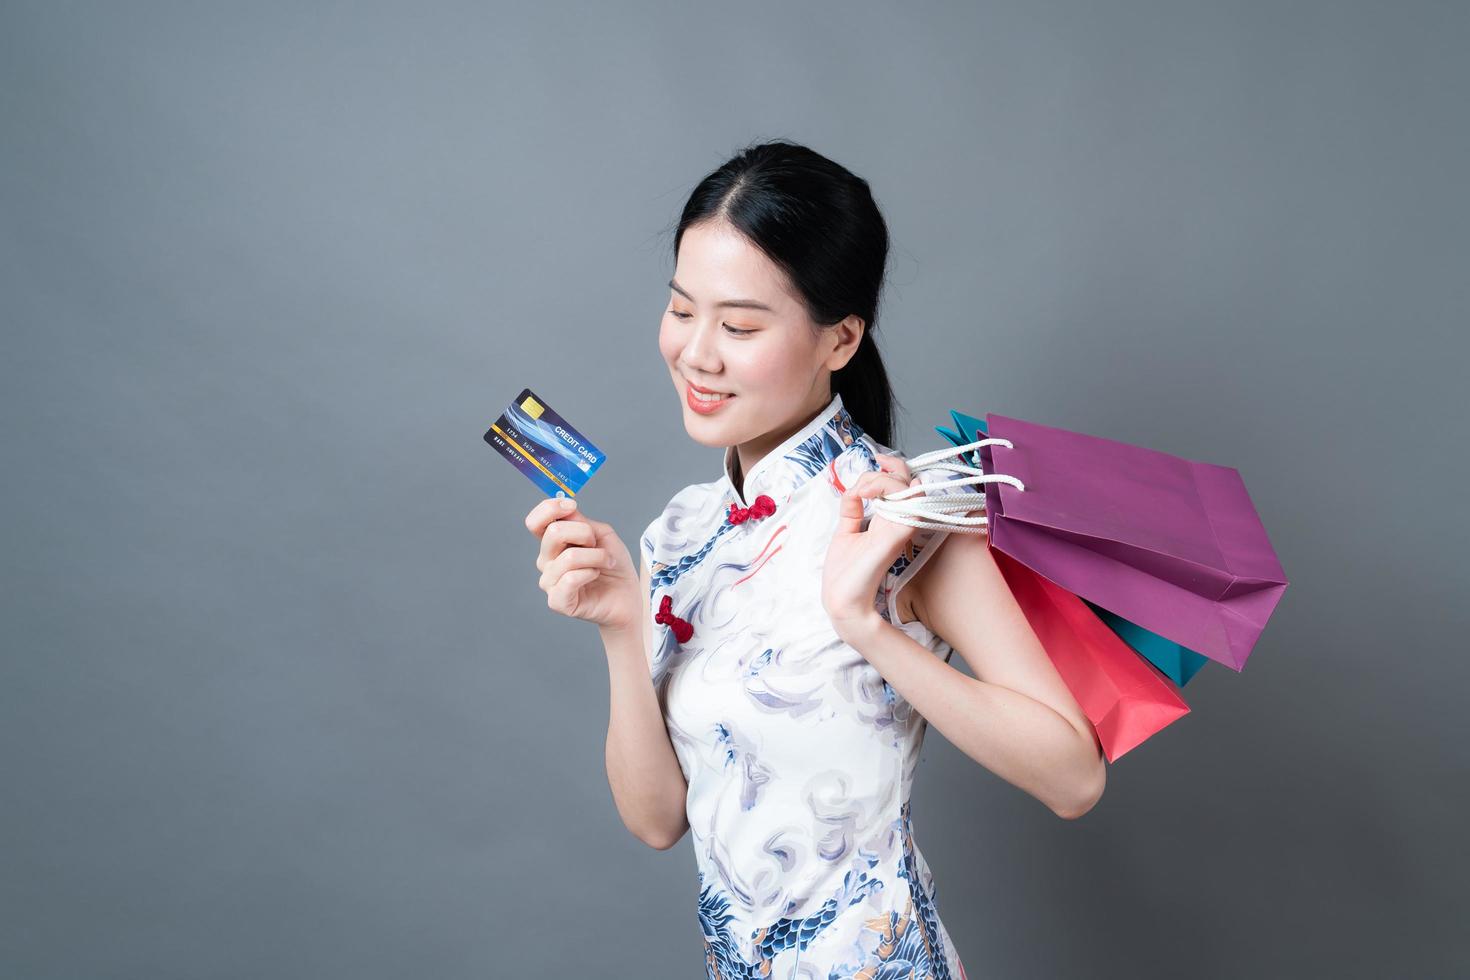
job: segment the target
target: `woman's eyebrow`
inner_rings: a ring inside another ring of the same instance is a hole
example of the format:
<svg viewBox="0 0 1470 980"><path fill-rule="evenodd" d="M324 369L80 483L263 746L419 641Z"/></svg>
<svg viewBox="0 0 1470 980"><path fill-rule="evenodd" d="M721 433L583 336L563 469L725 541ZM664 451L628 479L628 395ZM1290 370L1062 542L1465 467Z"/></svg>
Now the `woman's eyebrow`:
<svg viewBox="0 0 1470 980"><path fill-rule="evenodd" d="M714 304L716 308L722 307L743 308L775 312L775 310L766 304L753 300L727 300ZM670 287L691 302L697 302L691 295L677 284L672 278L669 282Z"/></svg>

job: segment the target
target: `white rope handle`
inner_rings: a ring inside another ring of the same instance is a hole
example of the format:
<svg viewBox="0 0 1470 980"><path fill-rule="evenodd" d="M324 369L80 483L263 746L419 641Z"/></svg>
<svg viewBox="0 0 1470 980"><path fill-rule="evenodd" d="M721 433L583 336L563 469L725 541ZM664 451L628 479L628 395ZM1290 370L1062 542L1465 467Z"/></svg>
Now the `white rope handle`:
<svg viewBox="0 0 1470 980"><path fill-rule="evenodd" d="M888 520L914 527L981 534L988 523L987 516L963 516L974 510L985 510L985 496L983 492L952 493L928 495L931 489L996 482L1004 482L1024 491L1024 484L1013 475L987 474L979 466L978 446L1001 445L1013 449L1011 441L1001 438L986 438L959 446L933 451L905 460L912 476L929 470L961 473L960 477L912 486L873 499L873 509ZM977 465L966 465L949 459L958 455Z"/></svg>

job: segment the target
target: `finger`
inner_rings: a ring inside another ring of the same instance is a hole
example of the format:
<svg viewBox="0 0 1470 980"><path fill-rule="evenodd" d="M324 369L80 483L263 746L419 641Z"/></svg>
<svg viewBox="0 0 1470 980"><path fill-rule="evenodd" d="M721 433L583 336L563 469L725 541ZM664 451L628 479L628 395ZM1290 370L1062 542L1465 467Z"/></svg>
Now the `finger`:
<svg viewBox="0 0 1470 980"><path fill-rule="evenodd" d="M590 547L568 547L548 563L538 583L542 589L553 587L558 579L574 569L591 569L605 571L609 569L610 554L606 549Z"/></svg>
<svg viewBox="0 0 1470 980"><path fill-rule="evenodd" d="M888 518L880 511L875 509L874 514L879 517L883 517L890 526L908 527L908 525L904 525L900 522L894 521ZM909 488L920 485L922 481L919 477L914 477L907 483ZM903 487L898 487L898 489L903 489ZM902 498L905 499L913 499L911 498ZM905 534L909 533L906 530Z"/></svg>
<svg viewBox="0 0 1470 980"><path fill-rule="evenodd" d="M903 457L889 454L875 454L875 458L879 463L880 469L884 472L891 473L905 480L911 478L907 462Z"/></svg>
<svg viewBox="0 0 1470 980"><path fill-rule="evenodd" d="M566 497L558 498L553 497L540 501L528 514L525 520L526 527L533 535L540 537L551 522L568 517L576 512L577 503L575 499Z"/></svg>
<svg viewBox="0 0 1470 980"><path fill-rule="evenodd" d="M861 533L864 516L864 508L862 498L855 492L855 488L850 488L841 496L836 533Z"/></svg>
<svg viewBox="0 0 1470 980"><path fill-rule="evenodd" d="M596 533L589 523L563 519L552 522L542 536L536 563L538 569L545 570L553 560L567 548L574 545L593 546L597 544Z"/></svg>
<svg viewBox="0 0 1470 980"><path fill-rule="evenodd" d="M893 476L872 472L864 475L867 479L860 480L853 489L854 493L861 498L871 498L881 496L892 491L905 489L909 484Z"/></svg>
<svg viewBox="0 0 1470 980"><path fill-rule="evenodd" d="M858 476L856 480L849 489L856 491L864 489L871 486L876 482L881 483L885 480L891 480L896 478L889 474L879 471L866 471Z"/></svg>
<svg viewBox="0 0 1470 980"><path fill-rule="evenodd" d="M551 562L567 547L574 544L593 545L597 543L596 533L590 522L559 519L551 523L542 535L536 563L538 570L545 570Z"/></svg>
<svg viewBox="0 0 1470 980"><path fill-rule="evenodd" d="M576 569L565 574L548 592L548 606L555 611L565 613L575 608L577 596L581 588L596 578L599 573L596 569Z"/></svg>
<svg viewBox="0 0 1470 980"><path fill-rule="evenodd" d="M922 484L922 479L916 476L911 478L885 477L884 479L890 481L884 486L880 495L884 495L908 489ZM900 499L912 499L912 496Z"/></svg>

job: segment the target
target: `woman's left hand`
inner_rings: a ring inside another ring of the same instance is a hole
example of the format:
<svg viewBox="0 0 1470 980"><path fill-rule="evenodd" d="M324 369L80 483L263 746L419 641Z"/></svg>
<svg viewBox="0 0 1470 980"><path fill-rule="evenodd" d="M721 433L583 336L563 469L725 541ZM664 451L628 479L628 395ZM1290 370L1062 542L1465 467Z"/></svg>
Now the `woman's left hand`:
<svg viewBox="0 0 1470 980"><path fill-rule="evenodd" d="M875 510L866 531L862 529L863 501L919 484L919 478L911 476L905 461L901 457L875 453L881 469L864 473L842 496L838 523L829 545L824 566L822 603L839 636L844 639L875 627L882 621L874 602L884 576L912 536L917 528L888 520Z"/></svg>

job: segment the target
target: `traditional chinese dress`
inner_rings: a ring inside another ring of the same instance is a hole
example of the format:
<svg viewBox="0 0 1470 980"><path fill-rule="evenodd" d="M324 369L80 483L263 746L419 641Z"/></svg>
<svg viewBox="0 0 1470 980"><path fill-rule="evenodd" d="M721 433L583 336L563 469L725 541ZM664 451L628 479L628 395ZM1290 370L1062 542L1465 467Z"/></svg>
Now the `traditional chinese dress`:
<svg viewBox="0 0 1470 980"><path fill-rule="evenodd" d="M726 449L722 478L679 490L641 538L642 558L649 568L654 633L653 678L670 737L688 786L687 814L699 872L698 916L703 929L708 978L898 978L963 980L964 970L938 913L934 880L914 840L909 797L927 723L860 653L836 635L820 599L826 550L838 520L841 493L865 472L879 469L874 453L895 453L860 430L836 394L824 410L753 466L739 489L732 478L736 448ZM896 597L948 532L918 528L874 595L880 615L947 662L953 649L919 621L900 623Z"/></svg>

